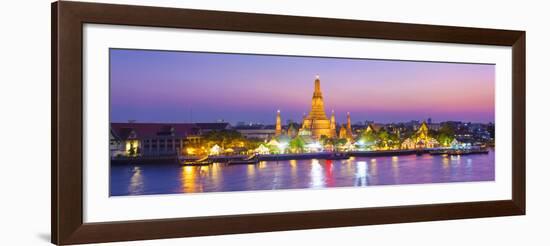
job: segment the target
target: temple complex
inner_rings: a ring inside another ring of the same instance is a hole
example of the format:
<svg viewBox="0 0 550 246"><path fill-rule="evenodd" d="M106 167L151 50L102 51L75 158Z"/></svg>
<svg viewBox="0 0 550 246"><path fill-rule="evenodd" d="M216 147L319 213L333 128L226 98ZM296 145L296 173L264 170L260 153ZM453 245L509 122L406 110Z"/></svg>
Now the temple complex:
<svg viewBox="0 0 550 246"><path fill-rule="evenodd" d="M287 135L292 138L296 137L298 134L298 127L293 126L296 124L294 123L293 123L289 125L287 131Z"/></svg>
<svg viewBox="0 0 550 246"><path fill-rule="evenodd" d="M340 136L338 137L342 139L346 139L348 138L347 136L347 132L345 127L343 126L341 126L339 132L338 136Z"/></svg>
<svg viewBox="0 0 550 246"><path fill-rule="evenodd" d="M400 147L403 149L413 149L432 148L437 147L439 146L439 142L435 139L429 136L429 129L425 121L423 121L416 133L412 136L404 140Z"/></svg>
<svg viewBox="0 0 550 246"><path fill-rule="evenodd" d="M372 124L368 124L366 129L363 131L366 133L376 132L376 131Z"/></svg>
<svg viewBox="0 0 550 246"><path fill-rule="evenodd" d="M299 135L309 135L317 139L324 135L325 136L331 138L335 138L336 134L335 120L329 120L326 115L324 108L323 96L322 95L319 76L317 76L314 85L314 91L312 99L312 105L311 110L307 116L303 120L302 126L299 131Z"/></svg>

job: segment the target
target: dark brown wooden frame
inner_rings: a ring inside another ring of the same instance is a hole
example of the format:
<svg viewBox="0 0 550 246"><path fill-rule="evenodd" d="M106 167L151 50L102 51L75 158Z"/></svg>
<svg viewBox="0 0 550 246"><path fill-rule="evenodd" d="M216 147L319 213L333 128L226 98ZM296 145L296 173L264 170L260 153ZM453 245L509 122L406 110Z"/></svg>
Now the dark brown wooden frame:
<svg viewBox="0 0 550 246"><path fill-rule="evenodd" d="M516 215L525 214L525 57L525 31L518 31L396 23L272 15L120 5L69 2L64 1L52 3L52 41L52 89L52 153L51 220L52 242L56 244L68 244L149 239L241 233L366 225ZM512 50L512 122L513 126L512 139L512 200L367 208L222 216L99 223L83 223L83 196L82 167L83 120L82 31L83 23L91 23L235 31L381 39L511 46Z"/></svg>

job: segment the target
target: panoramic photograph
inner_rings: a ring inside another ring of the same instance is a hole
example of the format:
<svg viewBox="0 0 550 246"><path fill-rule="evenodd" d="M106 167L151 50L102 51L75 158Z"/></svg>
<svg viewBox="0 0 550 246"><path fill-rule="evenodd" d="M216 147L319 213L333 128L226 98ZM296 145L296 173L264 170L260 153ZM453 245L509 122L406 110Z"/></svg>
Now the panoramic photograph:
<svg viewBox="0 0 550 246"><path fill-rule="evenodd" d="M109 49L110 100L109 109L110 196L307 189L356 188L385 185L400 185L467 182L490 182L495 180L495 64L489 64L271 55L123 49Z"/></svg>

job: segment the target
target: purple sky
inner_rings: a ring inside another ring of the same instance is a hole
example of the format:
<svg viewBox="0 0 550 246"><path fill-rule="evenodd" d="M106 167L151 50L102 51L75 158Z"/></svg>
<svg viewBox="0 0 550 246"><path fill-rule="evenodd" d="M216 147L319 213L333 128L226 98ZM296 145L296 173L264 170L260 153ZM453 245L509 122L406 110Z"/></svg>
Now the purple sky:
<svg viewBox="0 0 550 246"><path fill-rule="evenodd" d="M209 122L223 120L234 124L239 121L274 124L277 109L281 110L283 122L290 119L300 121L302 114L310 111L315 75L320 76L327 116L333 108L338 122L344 122L346 112L351 112L352 122L371 120L378 122L398 122L431 118L435 122L453 120L480 122L494 122L494 65L352 59L206 53L110 49L111 92L110 116L112 122L125 122L129 120L144 122Z"/></svg>

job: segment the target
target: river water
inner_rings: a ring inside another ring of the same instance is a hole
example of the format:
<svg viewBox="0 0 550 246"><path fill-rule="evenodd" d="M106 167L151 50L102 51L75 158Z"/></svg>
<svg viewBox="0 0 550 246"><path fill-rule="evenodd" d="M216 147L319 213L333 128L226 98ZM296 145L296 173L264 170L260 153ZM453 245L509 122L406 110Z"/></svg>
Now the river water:
<svg viewBox="0 0 550 246"><path fill-rule="evenodd" d="M229 166L222 164L214 164L209 166L193 167L183 167L173 164L125 165L112 165L110 172L110 196L212 192L319 188L409 184L439 183L448 182L493 181L495 176L494 151L490 151L489 154L480 154L460 156L432 156L428 154L420 156L413 155L386 157L357 157L346 160L307 160L273 161L261 162L256 165L237 165Z"/></svg>

